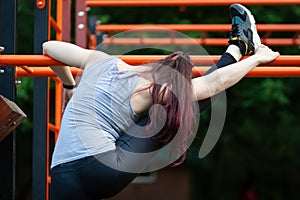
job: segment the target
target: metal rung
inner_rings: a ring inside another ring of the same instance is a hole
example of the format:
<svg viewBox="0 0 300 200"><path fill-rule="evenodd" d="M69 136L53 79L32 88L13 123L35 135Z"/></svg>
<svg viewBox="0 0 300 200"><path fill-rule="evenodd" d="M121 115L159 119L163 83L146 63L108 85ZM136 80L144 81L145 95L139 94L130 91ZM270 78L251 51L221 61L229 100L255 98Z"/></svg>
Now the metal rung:
<svg viewBox="0 0 300 200"><path fill-rule="evenodd" d="M0 58L0 66L19 66L23 65L32 66L62 66L67 65L63 63L53 59L48 56L42 55L2 55ZM145 63L154 62L158 60L166 57L166 55L118 55L118 57L128 64L136 65L140 65ZM263 64L260 66L295 66L300 67L300 55L281 55L273 61L268 63ZM191 58L196 65L202 65L200 66L210 65L216 62L220 59L220 55L190 55Z"/></svg>
<svg viewBox="0 0 300 200"><path fill-rule="evenodd" d="M215 1L207 0L86 0L86 6L102 6L100 7L109 6L115 6L119 7L126 6L160 6L214 6L229 5L237 2L236 0L226 0L228 1L220 0L213 0ZM257 0L239 0L238 2L242 4L247 5L299 5L300 1L298 0L263 0L265 1Z"/></svg>

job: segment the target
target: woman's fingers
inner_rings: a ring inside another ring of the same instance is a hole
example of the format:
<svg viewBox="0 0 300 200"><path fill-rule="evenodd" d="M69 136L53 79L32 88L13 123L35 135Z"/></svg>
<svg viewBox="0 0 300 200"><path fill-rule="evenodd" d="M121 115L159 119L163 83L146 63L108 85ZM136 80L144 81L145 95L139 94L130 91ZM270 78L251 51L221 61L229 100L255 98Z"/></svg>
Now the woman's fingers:
<svg viewBox="0 0 300 200"><path fill-rule="evenodd" d="M279 52L275 51L274 51L267 46L262 44L263 45L260 45L256 52L256 55L260 58L258 59L262 62L260 63L266 63L272 61L278 57L280 55Z"/></svg>

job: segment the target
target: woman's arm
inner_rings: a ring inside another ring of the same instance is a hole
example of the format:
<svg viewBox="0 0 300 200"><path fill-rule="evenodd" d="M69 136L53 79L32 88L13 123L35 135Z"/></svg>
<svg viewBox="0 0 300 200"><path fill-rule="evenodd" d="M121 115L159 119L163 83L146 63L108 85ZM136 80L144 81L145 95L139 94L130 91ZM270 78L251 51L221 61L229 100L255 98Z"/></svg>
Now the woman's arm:
<svg viewBox="0 0 300 200"><path fill-rule="evenodd" d="M43 54L51 57L67 65L72 66L83 69L93 64L97 61L110 56L103 52L91 50L84 49L78 46L69 43L57 41L50 41L43 43ZM69 67L67 66L51 66L51 68L56 74L64 84L70 86L70 87L65 88L64 93L64 108L70 99L74 92L74 88L76 84Z"/></svg>
<svg viewBox="0 0 300 200"><path fill-rule="evenodd" d="M109 55L103 52L94 50L85 49L73 44L59 41L50 41L43 43L43 54L51 57L54 59L66 64L67 65L83 69L89 66L97 61L102 59L108 57Z"/></svg>
<svg viewBox="0 0 300 200"><path fill-rule="evenodd" d="M43 54L51 57L54 59L66 64L66 65L73 66L79 68L84 69L89 66L100 60L109 56L109 55L103 52L99 51L84 49L80 47L73 44L59 41L50 41L43 43ZM75 85L75 82L70 71L69 67L65 66L52 66L51 68L62 81L66 85Z"/></svg>
<svg viewBox="0 0 300 200"><path fill-rule="evenodd" d="M72 66L83 69L93 64L97 61L110 56L105 53L100 51L84 49L80 47L73 44L59 41L50 41L43 43L43 54L51 57L54 59L66 64L67 65ZM75 85L75 82L68 66L51 66L51 68L61 80L65 85Z"/></svg>
<svg viewBox="0 0 300 200"><path fill-rule="evenodd" d="M249 57L243 60L220 69L216 70L208 75L192 79L192 86L196 100L199 100L207 98L217 94L218 93L225 90L230 87L234 85L238 82L249 72L254 68L260 64L269 62L275 59L279 56L279 53L273 51L266 46L262 45L258 49L255 55Z"/></svg>

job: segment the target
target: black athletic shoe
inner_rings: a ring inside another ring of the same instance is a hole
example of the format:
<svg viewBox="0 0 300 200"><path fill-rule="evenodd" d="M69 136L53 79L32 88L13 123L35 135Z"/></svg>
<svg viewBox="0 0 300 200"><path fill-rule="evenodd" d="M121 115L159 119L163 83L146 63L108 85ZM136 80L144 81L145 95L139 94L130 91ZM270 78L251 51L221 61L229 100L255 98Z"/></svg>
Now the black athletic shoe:
<svg viewBox="0 0 300 200"><path fill-rule="evenodd" d="M261 43L259 35L258 35L255 23L255 20L253 16L249 10L243 6L239 4L232 4L229 9L232 22L232 29L230 34L229 43L229 44L233 44L238 46L240 49L242 55L249 55L253 54Z"/></svg>

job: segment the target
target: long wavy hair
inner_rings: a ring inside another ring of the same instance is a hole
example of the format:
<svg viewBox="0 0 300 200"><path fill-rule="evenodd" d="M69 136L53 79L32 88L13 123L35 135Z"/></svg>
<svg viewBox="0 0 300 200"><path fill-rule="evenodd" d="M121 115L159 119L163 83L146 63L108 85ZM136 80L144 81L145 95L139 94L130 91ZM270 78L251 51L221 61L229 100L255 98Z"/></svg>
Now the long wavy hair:
<svg viewBox="0 0 300 200"><path fill-rule="evenodd" d="M152 140L164 145L170 142L177 134L180 128L181 129L179 139L174 144L170 153L176 155L175 162L173 162L172 167L180 164L184 161L186 156L187 142L190 137L193 133L193 127L196 122L196 115L192 94L191 81L193 76L192 72L192 68L194 65L188 54L180 51L171 54L165 58L152 63L149 71L153 82L149 87L152 98L152 106L158 104L164 108L166 116L165 119L161 119L162 109L151 109L151 118L147 123L153 127L160 126L163 120L166 120L163 127L159 132L159 133L151 137Z"/></svg>

